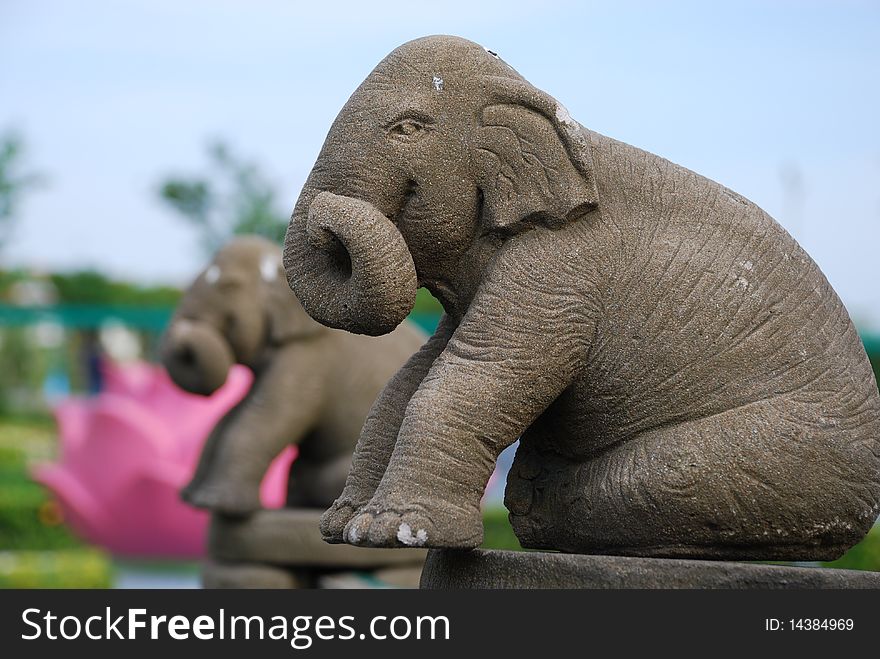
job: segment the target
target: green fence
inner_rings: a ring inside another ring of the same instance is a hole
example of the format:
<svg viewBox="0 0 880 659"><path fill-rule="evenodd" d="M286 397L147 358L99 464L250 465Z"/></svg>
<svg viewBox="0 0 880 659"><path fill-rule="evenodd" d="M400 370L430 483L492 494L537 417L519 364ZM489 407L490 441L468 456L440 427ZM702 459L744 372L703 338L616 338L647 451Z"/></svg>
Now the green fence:
<svg viewBox="0 0 880 659"><path fill-rule="evenodd" d="M100 327L108 322L120 322L134 329L145 331L161 332L168 323L173 310L166 307L138 307L64 304L52 306L40 307L17 306L0 304L0 326L25 326L47 321L55 322L72 329L92 329Z"/></svg>
<svg viewBox="0 0 880 659"><path fill-rule="evenodd" d="M861 337L865 347L866 351L871 359L872 362L880 361L880 335L866 333L862 331Z"/></svg>
<svg viewBox="0 0 880 659"><path fill-rule="evenodd" d="M54 322L72 329L96 329L109 322L119 322L135 330L159 333L165 329L173 312L173 308L163 307L147 307L67 304L39 307L19 306L0 304L0 326L25 326L47 321ZM440 315L432 313L413 313L411 319L428 332L433 332Z"/></svg>

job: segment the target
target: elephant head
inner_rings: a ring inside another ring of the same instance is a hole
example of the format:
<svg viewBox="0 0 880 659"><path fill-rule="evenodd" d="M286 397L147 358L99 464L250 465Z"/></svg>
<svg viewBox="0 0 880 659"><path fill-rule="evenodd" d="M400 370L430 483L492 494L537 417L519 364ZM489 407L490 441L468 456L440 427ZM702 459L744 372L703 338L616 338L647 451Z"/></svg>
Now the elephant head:
<svg viewBox="0 0 880 659"><path fill-rule="evenodd" d="M308 316L291 293L284 279L280 248L267 240L254 236L237 237L219 251L211 263L198 277L185 294L176 311L162 344L162 360L173 381L184 390L208 396L222 386L233 363L245 364L255 370L260 368L267 349L324 330Z"/></svg>
<svg viewBox="0 0 880 659"><path fill-rule="evenodd" d="M424 285L437 296L451 315L460 315L474 294L474 283L505 237L542 225L553 228L579 218L598 205L588 135L553 98L530 84L492 52L461 38L437 36L414 40L395 50L379 64L353 94L336 119L294 209L285 240L284 263L289 283L307 312L322 324L354 332L377 335L391 331L412 309L417 288Z"/></svg>

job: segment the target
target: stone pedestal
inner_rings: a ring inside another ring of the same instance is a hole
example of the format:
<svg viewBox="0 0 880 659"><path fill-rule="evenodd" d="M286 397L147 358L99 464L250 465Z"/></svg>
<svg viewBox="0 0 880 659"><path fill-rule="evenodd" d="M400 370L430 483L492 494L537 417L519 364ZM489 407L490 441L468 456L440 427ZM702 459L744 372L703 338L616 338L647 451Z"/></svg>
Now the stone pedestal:
<svg viewBox="0 0 880 659"><path fill-rule="evenodd" d="M386 550L327 544L321 538L318 525L322 510L302 509L264 510L247 517L228 517L216 514L212 516L208 542L209 560L203 569L203 585L208 588L418 587L421 567L427 554L423 549Z"/></svg>
<svg viewBox="0 0 880 659"><path fill-rule="evenodd" d="M422 574L421 587L431 589L539 589L568 588L610 589L629 588L673 589L678 588L731 589L880 588L880 573L859 571L715 561L604 556L538 552L522 552L487 550L462 551L458 550L431 550L428 555Z"/></svg>

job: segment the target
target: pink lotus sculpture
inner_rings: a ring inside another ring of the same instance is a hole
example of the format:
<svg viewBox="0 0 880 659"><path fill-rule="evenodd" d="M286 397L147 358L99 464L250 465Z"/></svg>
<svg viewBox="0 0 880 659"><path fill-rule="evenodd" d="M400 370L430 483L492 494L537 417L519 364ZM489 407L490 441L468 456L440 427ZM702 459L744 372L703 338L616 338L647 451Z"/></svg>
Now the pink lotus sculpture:
<svg viewBox="0 0 880 659"><path fill-rule="evenodd" d="M192 476L204 441L219 419L244 397L252 383L253 375L245 366L233 366L224 385L209 398L186 393L175 386L161 367L143 362L125 366L108 364L105 369L105 392L88 399L69 398L55 408L60 437L60 462L36 466L33 477L53 492L67 521L79 536L114 553L132 556L194 558L204 555L208 513L185 505L177 494ZM276 458L262 481L261 498L265 508L278 508L284 505L289 467L295 456L293 447Z"/></svg>

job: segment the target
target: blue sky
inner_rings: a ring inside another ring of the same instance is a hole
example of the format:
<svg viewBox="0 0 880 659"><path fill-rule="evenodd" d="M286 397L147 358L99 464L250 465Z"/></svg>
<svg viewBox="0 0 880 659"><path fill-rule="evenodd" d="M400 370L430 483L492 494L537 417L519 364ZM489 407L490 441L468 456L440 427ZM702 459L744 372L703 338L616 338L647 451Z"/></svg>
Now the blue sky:
<svg viewBox="0 0 880 659"><path fill-rule="evenodd" d="M588 127L659 154L721 182L758 203L787 227L816 259L860 323L880 327L880 2L782 0L758 2L307 2L204 0L130 0L126 2L3 0L0 9L0 128L17 127L29 142L29 163L47 175L51 184L27 200L15 238L4 254L5 261L45 269L93 266L134 279L183 283L201 264L197 235L155 200L157 183L168 173L188 174L203 169L205 141L222 136L244 155L260 163L279 189L281 210L289 211L335 114L360 81L387 52L408 39L435 33L457 34L482 43L567 106L573 116Z"/></svg>

